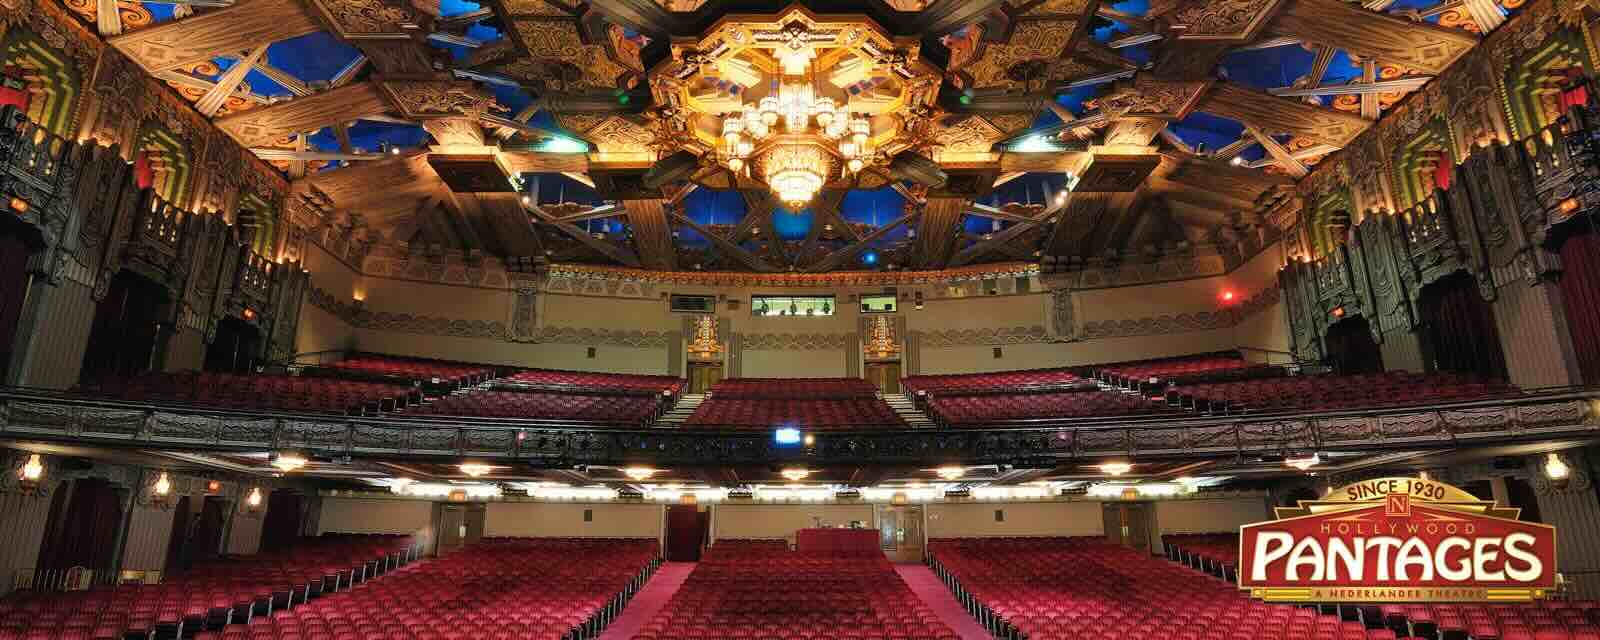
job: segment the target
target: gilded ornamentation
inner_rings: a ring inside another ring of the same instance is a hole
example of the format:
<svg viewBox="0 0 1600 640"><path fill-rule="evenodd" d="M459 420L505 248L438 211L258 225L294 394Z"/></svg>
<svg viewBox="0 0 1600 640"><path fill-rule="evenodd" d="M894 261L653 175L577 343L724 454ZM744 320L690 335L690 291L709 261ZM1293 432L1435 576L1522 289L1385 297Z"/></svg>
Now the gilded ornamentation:
<svg viewBox="0 0 1600 640"><path fill-rule="evenodd" d="M940 348L961 346L1000 345L1042 343L1053 341L1043 326L1020 327L926 331L921 333L921 348Z"/></svg>
<svg viewBox="0 0 1600 640"><path fill-rule="evenodd" d="M382 0L312 0L339 36L350 39L394 38L401 39L410 37L406 32L420 28L421 16L413 9L402 4L386 2Z"/></svg>
<svg viewBox="0 0 1600 640"><path fill-rule="evenodd" d="M1172 28L1180 33L1179 39L1206 39L1244 41L1252 38L1272 13L1281 0L1196 0L1178 9L1171 18Z"/></svg>
<svg viewBox="0 0 1600 640"><path fill-rule="evenodd" d="M383 81L381 85L397 107L407 118L431 118L451 116L478 117L490 110L494 99L469 82L445 81Z"/></svg>
<svg viewBox="0 0 1600 640"><path fill-rule="evenodd" d="M561 79L572 85L569 89L587 88L608 89L616 87L621 79L629 74L628 69L611 58L604 46L584 44L580 39L576 23L568 20L535 19L515 22L516 32L531 58L532 68L517 66L518 70L541 72L549 80L552 70L537 70L541 67L571 67L575 75L568 78L565 71L561 72Z"/></svg>
<svg viewBox="0 0 1600 640"><path fill-rule="evenodd" d="M1050 66L1064 54L1078 23L1074 20L1045 19L1024 21L1015 28L1009 41L1002 43L984 43L977 58L960 70L971 77L971 87L980 89L997 87L1010 88L1024 88L1025 82L1048 79ZM1037 62L1038 72L1030 72L1024 67Z"/></svg>
<svg viewBox="0 0 1600 640"><path fill-rule="evenodd" d="M1178 82L1157 80L1141 76L1131 83L1119 82L1110 94L1097 100L1101 109L1118 117L1153 117L1179 119L1186 117L1208 87L1209 82Z"/></svg>
<svg viewBox="0 0 1600 640"><path fill-rule="evenodd" d="M804 351L837 350L847 348L853 335L845 333L756 333L742 335L741 349L748 351Z"/></svg>

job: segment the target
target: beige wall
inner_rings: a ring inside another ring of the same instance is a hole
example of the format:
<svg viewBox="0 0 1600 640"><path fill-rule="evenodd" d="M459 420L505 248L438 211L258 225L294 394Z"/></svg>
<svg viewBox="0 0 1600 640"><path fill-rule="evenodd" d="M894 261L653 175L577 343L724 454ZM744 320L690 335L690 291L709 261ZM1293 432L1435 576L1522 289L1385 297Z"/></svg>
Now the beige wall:
<svg viewBox="0 0 1600 640"><path fill-rule="evenodd" d="M13 584L13 578L19 571L26 570L30 571L35 568L50 509L51 499L47 497L32 497L9 492L0 493L0 514L6 514L0 521L0 594L9 593Z"/></svg>
<svg viewBox="0 0 1600 640"><path fill-rule="evenodd" d="M1104 516L1101 502L1091 501L1074 502L948 503L927 504L927 534L930 538L1013 536L1099 536L1104 534ZM1004 510L1004 522L995 522L995 510Z"/></svg>
<svg viewBox="0 0 1600 640"><path fill-rule="evenodd" d="M341 319L307 302L301 306L295 345L296 354L333 350L345 350L354 348L355 340L353 328Z"/></svg>
<svg viewBox="0 0 1600 640"><path fill-rule="evenodd" d="M264 512L248 515L236 512L233 516L228 532L228 538L225 544L226 553L238 555L253 555L259 551L264 522Z"/></svg>
<svg viewBox="0 0 1600 640"><path fill-rule="evenodd" d="M662 534L664 507L659 504L492 502L487 505L484 534L487 537L600 537L659 538ZM583 513L586 509L592 512L592 522L584 522Z"/></svg>
<svg viewBox="0 0 1600 640"><path fill-rule="evenodd" d="M432 529L433 502L420 500L343 498L324 497L322 502L318 525L318 534L335 532L348 533L374 533L411 534Z"/></svg>
<svg viewBox="0 0 1600 640"><path fill-rule="evenodd" d="M873 505L867 504L800 504L717 504L712 507L712 539L767 538L785 538L793 543L797 529L816 527L818 517L824 526L846 526L853 521L859 521L870 527L874 521Z"/></svg>
<svg viewBox="0 0 1600 640"><path fill-rule="evenodd" d="M1063 343L1042 343L995 345L967 345L939 348L924 347L921 352L921 374L961 373L1049 368L1198 353L1230 349L1236 345L1232 328L1119 338L1110 338ZM1002 358L995 359L992 353L993 346L1002 347Z"/></svg>
<svg viewBox="0 0 1600 640"><path fill-rule="evenodd" d="M849 377L846 350L783 351L779 350L747 350L743 350L743 365L740 372L742 377L753 378L761 377L776 378L834 377Z"/></svg>
<svg viewBox="0 0 1600 640"><path fill-rule="evenodd" d="M606 345L512 343L498 340L448 337L363 329L357 329L354 342L356 349L364 351L527 367L587 371L665 375L668 371L668 352L666 348L634 347ZM587 346L596 346L596 358L587 358Z"/></svg>
<svg viewBox="0 0 1600 640"><path fill-rule="evenodd" d="M1174 534L1236 532L1240 526L1269 519L1271 516L1265 496L1245 498L1215 499L1195 499L1160 501L1154 503L1155 529L1161 533Z"/></svg>
<svg viewBox="0 0 1600 640"><path fill-rule="evenodd" d="M28 338L25 361L12 368L13 384L63 390L77 383L97 306L91 295L91 288L66 278L59 286L35 283L28 296L45 296L39 305L26 307L20 327L36 326L42 329ZM37 319L27 315L37 310Z"/></svg>
<svg viewBox="0 0 1600 640"><path fill-rule="evenodd" d="M169 509L135 506L128 522L128 527L122 562L123 570L133 571L164 570L175 511Z"/></svg>

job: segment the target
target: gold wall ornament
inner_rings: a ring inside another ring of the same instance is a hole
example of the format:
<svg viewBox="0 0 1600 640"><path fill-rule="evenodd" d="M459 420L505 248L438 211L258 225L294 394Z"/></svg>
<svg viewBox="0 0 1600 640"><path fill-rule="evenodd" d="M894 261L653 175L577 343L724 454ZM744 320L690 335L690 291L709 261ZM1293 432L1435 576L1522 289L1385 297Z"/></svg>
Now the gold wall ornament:
<svg viewBox="0 0 1600 640"><path fill-rule="evenodd" d="M714 315L701 315L692 319L692 334L687 350L691 360L700 361L717 361L721 359L723 349L718 336L718 321Z"/></svg>
<svg viewBox="0 0 1600 640"><path fill-rule="evenodd" d="M864 351L868 360L897 360L900 356L900 349L895 320L891 315L886 314L874 317L870 320L864 346Z"/></svg>

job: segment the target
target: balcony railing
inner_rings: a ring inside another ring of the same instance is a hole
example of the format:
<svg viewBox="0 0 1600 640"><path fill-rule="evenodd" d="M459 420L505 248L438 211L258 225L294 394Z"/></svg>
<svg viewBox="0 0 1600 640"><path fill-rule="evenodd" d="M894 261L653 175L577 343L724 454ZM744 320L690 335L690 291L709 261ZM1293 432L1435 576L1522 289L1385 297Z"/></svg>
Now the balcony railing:
<svg viewBox="0 0 1600 640"><path fill-rule="evenodd" d="M1267 414L1221 417L1178 414L1134 418L1040 419L979 428L908 429L815 433L814 445L781 446L768 431L648 428L604 428L567 421L466 418L349 417L181 407L93 399L59 393L9 388L0 390L0 437L148 448L223 450L295 449L319 454L424 457L477 457L521 460L533 465L608 464L651 462L663 464L810 463L947 463L1043 465L1079 458L1171 459L1284 453L1290 451L1361 451L1440 448L1528 441L1556 437L1590 437L1600 430L1600 388L1559 388L1486 401L1328 412Z"/></svg>

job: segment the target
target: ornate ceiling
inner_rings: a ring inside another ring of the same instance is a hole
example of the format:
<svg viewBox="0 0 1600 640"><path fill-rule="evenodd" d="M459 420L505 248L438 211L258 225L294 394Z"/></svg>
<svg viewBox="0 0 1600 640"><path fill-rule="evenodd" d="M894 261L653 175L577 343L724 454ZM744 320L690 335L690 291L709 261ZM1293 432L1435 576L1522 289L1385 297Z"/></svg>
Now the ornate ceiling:
<svg viewBox="0 0 1600 640"><path fill-rule="evenodd" d="M64 0L117 48L188 98L218 126L296 180L289 213L335 218L365 240L397 251L532 267L544 262L590 263L663 270L817 271L950 268L992 262L1039 262L1069 270L1207 252L1246 258L1276 233L1260 216L1265 204L1502 23L1521 0L937 0L806 1L787 6L730 0L343 0ZM780 204L766 150L800 140L821 149L820 191L805 204ZM799 86L811 106L806 134L776 115L765 122L781 135L755 137L764 97L778 95ZM830 133L814 102L826 97L823 111L864 124ZM730 125L754 143L743 156L727 136Z"/></svg>

